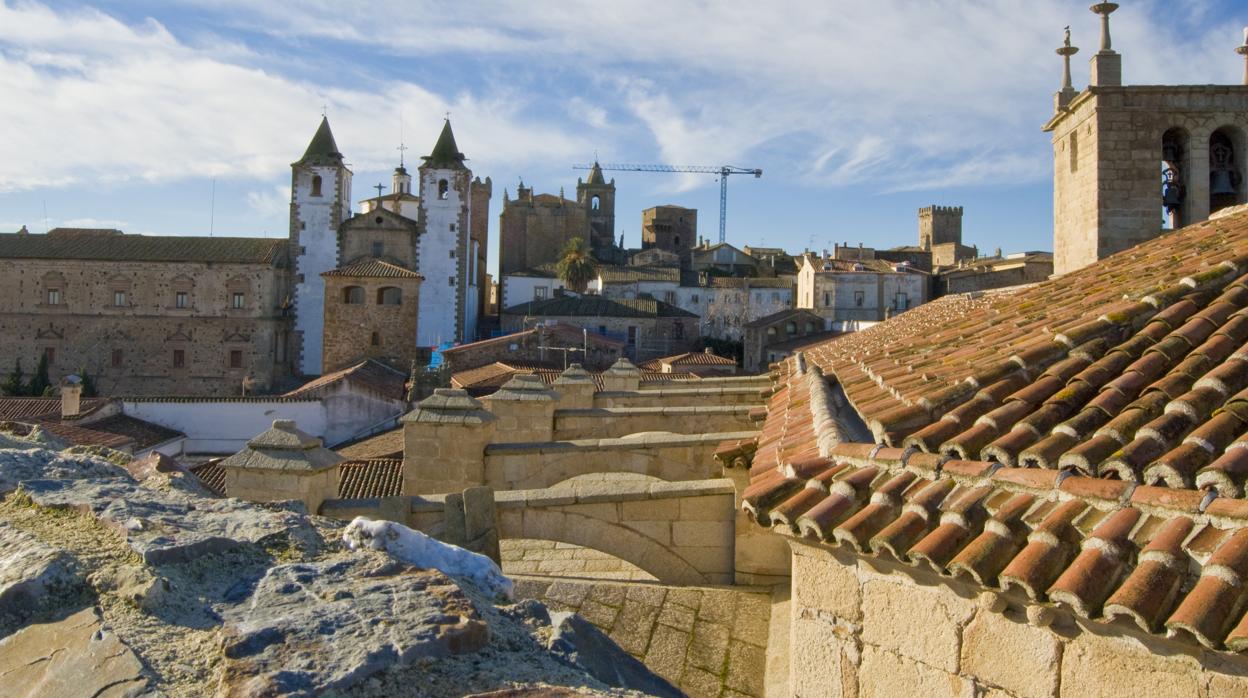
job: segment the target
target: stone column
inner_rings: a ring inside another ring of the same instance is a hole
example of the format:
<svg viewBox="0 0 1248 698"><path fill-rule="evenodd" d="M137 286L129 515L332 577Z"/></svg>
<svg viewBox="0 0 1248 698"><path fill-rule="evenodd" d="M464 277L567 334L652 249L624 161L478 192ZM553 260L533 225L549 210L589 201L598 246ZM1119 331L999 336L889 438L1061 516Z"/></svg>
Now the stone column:
<svg viewBox="0 0 1248 698"><path fill-rule="evenodd" d="M484 483L485 448L494 436L497 419L464 390L441 388L419 403L415 409L401 419L404 431L403 495L408 495L458 492Z"/></svg>
<svg viewBox="0 0 1248 698"><path fill-rule="evenodd" d="M1122 86L1121 65L1121 55L1112 50L1112 42L1110 34L1109 15L1119 7L1117 3L1107 2L1101 2L1091 6L1091 11L1101 17L1100 50L1091 58L1091 71L1090 86Z"/></svg>
<svg viewBox="0 0 1248 698"><path fill-rule="evenodd" d="M593 408L594 397L596 386L591 375L579 363L574 363L555 380L553 385L555 390L560 395L559 408L566 409L588 409Z"/></svg>
<svg viewBox="0 0 1248 698"><path fill-rule="evenodd" d="M1073 100L1077 93L1073 87L1070 66L1070 58L1079 51L1078 47L1072 46L1070 42L1069 28L1067 28L1065 42L1063 46L1056 49L1056 53L1063 58L1063 77L1061 90L1055 94L1055 111L1061 111Z"/></svg>
<svg viewBox="0 0 1248 698"><path fill-rule="evenodd" d="M553 440L554 420L554 410L560 396L548 388L538 375L524 374L514 377L493 394L486 398L487 408L497 419L494 441L500 443L546 442Z"/></svg>
<svg viewBox="0 0 1248 698"><path fill-rule="evenodd" d="M1210 173L1209 144L1212 132L1204 126L1191 130L1188 152L1188 171L1183 173L1183 181L1186 188L1182 224L1187 225L1207 220L1210 214Z"/></svg>
<svg viewBox="0 0 1248 698"><path fill-rule="evenodd" d="M1240 55L1244 57L1244 71L1242 83L1244 86L1248 86L1248 28L1244 28L1244 44L1236 48L1236 52Z"/></svg>
<svg viewBox="0 0 1248 698"><path fill-rule="evenodd" d="M640 370L626 358L619 358L603 375L603 391L625 391L629 392L638 390L640 383Z"/></svg>
<svg viewBox="0 0 1248 698"><path fill-rule="evenodd" d="M270 429L251 439L243 450L223 460L220 465L225 471L225 492L227 496L253 501L275 501L298 500L304 503L309 513L316 514L325 500L337 498L341 456L323 446L321 440L299 430L293 420L274 420Z"/></svg>

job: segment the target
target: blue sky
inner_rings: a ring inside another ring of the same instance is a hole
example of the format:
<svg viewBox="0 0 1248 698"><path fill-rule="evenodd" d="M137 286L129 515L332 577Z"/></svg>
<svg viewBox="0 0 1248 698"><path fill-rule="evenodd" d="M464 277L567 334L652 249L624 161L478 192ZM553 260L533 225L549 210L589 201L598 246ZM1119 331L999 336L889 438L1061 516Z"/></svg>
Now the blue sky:
<svg viewBox="0 0 1248 698"><path fill-rule="evenodd" d="M490 231L495 244L503 191L522 178L541 192L575 191L574 163L592 161L762 167L764 178L730 178L728 241L799 250L844 241L886 247L915 241L917 208L930 204L965 206L965 241L986 250L1051 249L1051 149L1040 127L1050 114L1061 66L1053 51L1068 23L1081 53L1074 58L1075 86L1087 84L1087 60L1097 45L1098 21L1083 0L939 0L758 2L754 0L535 3L531 0L470 3L212 0L137 0L91 3L0 2L0 231L61 225L100 225L153 234L286 235L290 168L314 133L323 104L355 174L354 199L366 198L396 165L401 121L410 159L430 150L447 110L474 172L495 182ZM1239 82L1243 63L1233 52L1248 21L1248 6L1238 0L1126 1L1113 18L1114 48L1124 54L1124 79L1130 84ZM717 235L718 186L714 176L617 173L617 229L636 247L642 208L673 202L700 209L701 235Z"/></svg>

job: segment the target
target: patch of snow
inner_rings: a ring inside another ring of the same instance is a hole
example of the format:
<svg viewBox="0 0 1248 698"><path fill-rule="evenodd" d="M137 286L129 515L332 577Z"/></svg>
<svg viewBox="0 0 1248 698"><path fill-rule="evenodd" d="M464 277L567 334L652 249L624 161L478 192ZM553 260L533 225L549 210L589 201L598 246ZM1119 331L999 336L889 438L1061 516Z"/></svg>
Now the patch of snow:
<svg viewBox="0 0 1248 698"><path fill-rule="evenodd" d="M352 550L368 548L383 551L397 559L421 568L433 568L453 577L462 577L471 581L488 593L513 599L514 584L489 557L437 540L425 534L394 522L369 519L365 517L356 517L343 532L343 541Z"/></svg>

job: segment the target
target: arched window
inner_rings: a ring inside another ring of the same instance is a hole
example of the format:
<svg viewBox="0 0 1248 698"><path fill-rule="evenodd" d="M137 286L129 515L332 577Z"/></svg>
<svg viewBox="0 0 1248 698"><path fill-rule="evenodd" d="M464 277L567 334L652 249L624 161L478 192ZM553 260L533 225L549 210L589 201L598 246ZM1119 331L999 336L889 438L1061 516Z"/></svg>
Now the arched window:
<svg viewBox="0 0 1248 698"><path fill-rule="evenodd" d="M1210 214L1245 200L1240 196L1243 189L1243 157L1244 145L1242 132L1232 127L1222 127L1213 132L1209 142Z"/></svg>
<svg viewBox="0 0 1248 698"><path fill-rule="evenodd" d="M401 289L394 287L384 287L377 290L377 305L400 305L402 301L402 294Z"/></svg>
<svg viewBox="0 0 1248 698"><path fill-rule="evenodd" d="M445 179L441 179L438 184L438 200L444 200L448 199L449 193L449 182Z"/></svg>
<svg viewBox="0 0 1248 698"><path fill-rule="evenodd" d="M814 322L808 321L805 325L805 333L809 334L814 332Z"/></svg>
<svg viewBox="0 0 1248 698"><path fill-rule="evenodd" d="M791 334L795 334L797 330L797 326L795 322L790 321L786 323L785 330L786 328L786 333Z"/></svg>
<svg viewBox="0 0 1248 698"><path fill-rule="evenodd" d="M358 286L348 286L343 289L343 303L350 304L363 304L365 299L365 293L363 288Z"/></svg>
<svg viewBox="0 0 1248 698"><path fill-rule="evenodd" d="M378 332L371 332L370 343L373 346L379 346L380 342L380 337Z"/></svg>
<svg viewBox="0 0 1248 698"><path fill-rule="evenodd" d="M312 176L311 189L311 196L316 197L322 197L322 177L318 175Z"/></svg>
<svg viewBox="0 0 1248 698"><path fill-rule="evenodd" d="M1184 129L1175 127L1168 130L1162 135L1161 189L1162 203L1166 227L1173 229L1181 227L1185 224L1187 175L1190 171L1189 164L1190 136Z"/></svg>
<svg viewBox="0 0 1248 698"><path fill-rule="evenodd" d="M674 239L674 247L679 247L680 245L680 236L675 234Z"/></svg>
<svg viewBox="0 0 1248 698"><path fill-rule="evenodd" d="M600 210L600 197L596 195L591 198L591 210Z"/></svg>
<svg viewBox="0 0 1248 698"><path fill-rule="evenodd" d="M775 327L771 327L767 328L767 335L770 337L774 337L777 333L777 331Z"/></svg>

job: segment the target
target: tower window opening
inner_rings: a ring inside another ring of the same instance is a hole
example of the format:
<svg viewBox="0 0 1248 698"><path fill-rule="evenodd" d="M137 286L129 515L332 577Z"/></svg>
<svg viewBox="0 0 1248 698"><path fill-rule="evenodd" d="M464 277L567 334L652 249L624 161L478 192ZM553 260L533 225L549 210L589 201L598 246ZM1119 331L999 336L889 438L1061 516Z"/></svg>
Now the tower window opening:
<svg viewBox="0 0 1248 698"><path fill-rule="evenodd" d="M312 177L311 186L311 196L316 197L322 197L322 177L318 175Z"/></svg>
<svg viewBox="0 0 1248 698"><path fill-rule="evenodd" d="M383 287L377 291L377 305L387 305L396 306L401 305L402 299L402 293L400 288L394 287Z"/></svg>
<svg viewBox="0 0 1248 698"><path fill-rule="evenodd" d="M447 200L449 196L449 182L445 179L441 179L438 184L438 200Z"/></svg>
<svg viewBox="0 0 1248 698"><path fill-rule="evenodd" d="M363 304L365 296L364 289L358 286L349 286L343 289L343 302L346 304Z"/></svg>
<svg viewBox="0 0 1248 698"><path fill-rule="evenodd" d="M596 195L591 198L591 210L599 210L601 205L601 201L599 196Z"/></svg>
<svg viewBox="0 0 1248 698"><path fill-rule="evenodd" d="M1240 192L1243 178L1240 167L1241 163L1240 152L1243 146L1241 133L1229 127L1222 127L1213 132L1209 144L1209 163L1210 201L1209 209L1211 213L1236 204L1241 201Z"/></svg>
<svg viewBox="0 0 1248 698"><path fill-rule="evenodd" d="M1189 170L1188 156L1190 137L1182 128L1171 128L1162 135L1161 188L1163 215L1163 229L1177 229L1185 224L1186 175Z"/></svg>

